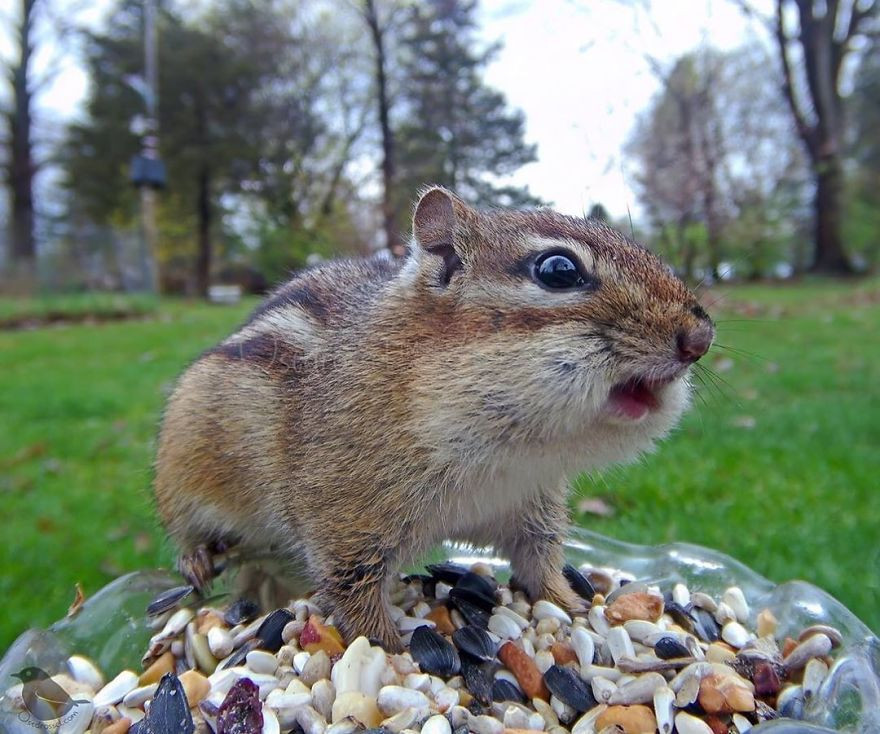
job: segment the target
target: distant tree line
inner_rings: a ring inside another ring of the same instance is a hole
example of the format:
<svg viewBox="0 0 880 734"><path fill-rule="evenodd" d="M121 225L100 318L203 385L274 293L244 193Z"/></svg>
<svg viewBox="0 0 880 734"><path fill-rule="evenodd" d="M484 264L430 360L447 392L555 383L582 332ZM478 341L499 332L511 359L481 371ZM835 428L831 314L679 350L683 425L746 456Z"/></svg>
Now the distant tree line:
<svg viewBox="0 0 880 734"><path fill-rule="evenodd" d="M158 4L158 123L160 155L167 168L168 187L160 196L158 265L162 290L204 294L212 278L257 280L259 286L282 279L290 269L303 265L308 254L365 253L385 246L402 255L410 207L418 186L428 182L446 184L482 205L539 204L524 188L499 185L500 177L535 159L535 147L524 142L525 117L483 81L483 72L498 48L478 41L475 0L432 0L421 3L363 0L361 4L294 0L220 0L194 9L185 3L167 0ZM123 281L137 243L138 195L129 182L132 158L140 152L145 110L143 83L143 3L139 0L119 0L100 31L85 34L85 60L91 84L83 118L71 124L58 156L63 178L63 213L57 219L63 245L50 254L61 264L86 274L92 284ZM35 258L35 248L14 250L14 257Z"/></svg>
<svg viewBox="0 0 880 734"><path fill-rule="evenodd" d="M404 253L412 197L423 183L443 183L480 205L533 206L542 203L525 188L503 185L506 176L536 158L536 147L524 141L525 117L484 81L484 72L500 47L480 42L476 0L222 0L192 5L181 0L157 0L159 153L167 168L167 187L159 194L157 248L143 248L138 192L131 184L132 160L141 150L147 112L144 85L144 0L117 0L99 29L79 36L90 85L83 116L68 125L63 143L50 155L60 176L59 198L40 215L44 237L35 235L33 112L34 22L54 0L20 0L16 55L7 70L12 93L4 113L9 146L2 163L10 202L9 244L4 258L15 278L34 273L38 261L60 284L118 288L143 286L141 274L155 260L162 290L204 295L211 281L232 281L261 290L317 254L364 253L387 247L394 257ZM761 277L807 271L842 274L874 268L880 257L880 32L877 0L776 0L765 40L729 52L703 47L667 63L648 58L660 90L635 123L626 151L644 215L636 232L690 278ZM600 204L589 214L608 220ZM737 3L754 15L746 0Z"/></svg>

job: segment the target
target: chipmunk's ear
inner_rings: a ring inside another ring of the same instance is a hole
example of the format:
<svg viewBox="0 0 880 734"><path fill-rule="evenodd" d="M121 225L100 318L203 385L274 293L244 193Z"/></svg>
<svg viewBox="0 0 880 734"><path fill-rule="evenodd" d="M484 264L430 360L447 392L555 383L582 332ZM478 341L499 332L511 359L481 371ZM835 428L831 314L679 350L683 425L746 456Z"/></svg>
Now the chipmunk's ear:
<svg viewBox="0 0 880 734"><path fill-rule="evenodd" d="M455 273L463 267L461 244L462 227L467 223L469 208L452 193L441 187L432 187L423 192L416 206L413 218L413 236L417 245L428 254L442 258L443 268L440 279L444 285L449 283Z"/></svg>

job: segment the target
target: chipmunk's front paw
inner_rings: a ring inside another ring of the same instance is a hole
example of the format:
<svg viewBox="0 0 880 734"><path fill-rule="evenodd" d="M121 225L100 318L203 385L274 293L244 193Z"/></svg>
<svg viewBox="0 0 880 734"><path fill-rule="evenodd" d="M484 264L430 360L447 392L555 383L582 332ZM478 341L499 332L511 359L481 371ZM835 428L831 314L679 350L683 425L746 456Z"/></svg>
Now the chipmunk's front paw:
<svg viewBox="0 0 880 734"><path fill-rule="evenodd" d="M204 593L216 575L214 567L212 554L205 545L199 545L192 552L181 555L178 560L178 570L187 582L191 584L200 593Z"/></svg>
<svg viewBox="0 0 880 734"><path fill-rule="evenodd" d="M356 618L344 617L336 621L349 645L355 637L366 636L372 645L380 645L387 653L394 654L401 653L405 650L395 623L386 615L378 612L368 618L360 617Z"/></svg>
<svg viewBox="0 0 880 734"><path fill-rule="evenodd" d="M543 585L539 596L550 601L573 615L586 615L590 608L588 603L573 591L564 576L560 572L551 576Z"/></svg>
<svg viewBox="0 0 880 734"><path fill-rule="evenodd" d="M341 592L337 589L329 588L321 589L311 597L311 601L319 606L328 617L332 612L336 626L347 644L351 644L356 637L366 637L372 645L378 645L391 654L403 653L404 649L397 627L387 610L388 606L384 598L381 585L376 585L365 594Z"/></svg>

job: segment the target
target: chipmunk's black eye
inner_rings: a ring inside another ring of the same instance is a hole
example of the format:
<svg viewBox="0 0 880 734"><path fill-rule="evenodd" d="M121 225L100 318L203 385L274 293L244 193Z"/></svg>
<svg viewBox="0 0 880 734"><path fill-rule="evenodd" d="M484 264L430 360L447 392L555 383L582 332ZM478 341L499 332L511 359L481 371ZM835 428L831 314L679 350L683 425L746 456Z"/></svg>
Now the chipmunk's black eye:
<svg viewBox="0 0 880 734"><path fill-rule="evenodd" d="M549 289L569 289L583 287L586 283L576 262L570 257L564 254L550 252L542 254L535 262L534 271L534 278Z"/></svg>

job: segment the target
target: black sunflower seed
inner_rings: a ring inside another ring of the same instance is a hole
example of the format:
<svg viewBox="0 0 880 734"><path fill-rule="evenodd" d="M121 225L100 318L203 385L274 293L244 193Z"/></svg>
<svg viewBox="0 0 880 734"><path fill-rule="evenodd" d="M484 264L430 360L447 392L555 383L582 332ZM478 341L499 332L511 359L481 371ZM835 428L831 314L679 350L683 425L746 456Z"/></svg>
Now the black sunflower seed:
<svg viewBox="0 0 880 734"><path fill-rule="evenodd" d="M231 627L249 622L256 618L259 614L260 608L256 602L243 598L236 601L228 607L224 614L224 622Z"/></svg>
<svg viewBox="0 0 880 734"><path fill-rule="evenodd" d="M186 585L173 588L163 592L156 597L148 606L146 612L147 616L156 616L165 612L179 605L180 600L181 601L194 591L194 587L190 585Z"/></svg>
<svg viewBox="0 0 880 734"><path fill-rule="evenodd" d="M260 642L262 648L273 653L278 651L283 644L282 631L287 624L295 619L295 615L288 609L282 608L274 611L267 616L258 629L255 636Z"/></svg>
<svg viewBox="0 0 880 734"><path fill-rule="evenodd" d="M570 564L565 564L563 568L563 574L574 592L587 601L591 602L596 592L593 586L587 578L574 566Z"/></svg>
<svg viewBox="0 0 880 734"><path fill-rule="evenodd" d="M497 652L497 646L486 631L479 627L472 625L467 625L459 629L455 630L452 635L453 642L461 651L483 661L493 661Z"/></svg>
<svg viewBox="0 0 880 734"><path fill-rule="evenodd" d="M195 731L195 727L183 687L176 675L167 672L161 679L157 690L146 715L142 721L139 730L140 734L191 734Z"/></svg>
<svg viewBox="0 0 880 734"><path fill-rule="evenodd" d="M597 702L588 683L570 668L554 665L544 673L544 680L548 688L559 700L580 712L586 711L596 706Z"/></svg>
<svg viewBox="0 0 880 734"><path fill-rule="evenodd" d="M437 579L451 585L455 585L462 576L468 572L468 568L462 565L451 562L443 562L445 563L432 564L425 566L432 576Z"/></svg>
<svg viewBox="0 0 880 734"><path fill-rule="evenodd" d="M477 701L484 706L488 706L492 701L492 679L480 664L480 661L467 655L461 656L461 673L464 679L465 685L468 690Z"/></svg>
<svg viewBox="0 0 880 734"><path fill-rule="evenodd" d="M240 665L244 663L248 653L261 647L261 642L256 639L251 639L240 646L226 661L221 668L226 669Z"/></svg>
<svg viewBox="0 0 880 734"><path fill-rule="evenodd" d="M461 577L455 585L458 589L468 589L482 596L495 602L495 594L497 587L497 582L486 576L469 571Z"/></svg>
<svg viewBox="0 0 880 734"><path fill-rule="evenodd" d="M666 660L676 658L689 657L691 654L685 645L672 636L665 636L658 639L654 646L654 651L659 658Z"/></svg>
<svg viewBox="0 0 880 734"><path fill-rule="evenodd" d="M669 614L676 623L688 632L694 633L694 620L691 616L688 609L673 601L670 601L664 605L664 612Z"/></svg>
<svg viewBox="0 0 880 734"><path fill-rule="evenodd" d="M443 636L426 626L420 626L413 632L410 644L410 651L413 657L419 664L421 671L440 676L451 676L457 674L461 667L461 660L454 646L446 640Z"/></svg>
<svg viewBox="0 0 880 734"><path fill-rule="evenodd" d="M684 607L674 602L665 605L664 611L672 617L673 621L687 631L695 635L705 642L714 642L720 638L720 628L711 613L701 608L690 605Z"/></svg>
<svg viewBox="0 0 880 734"><path fill-rule="evenodd" d="M470 596L471 592L464 590L458 590L454 588L450 592L450 599L454 606L462 615L467 623L484 629L488 628L490 613L479 605L472 602Z"/></svg>
<svg viewBox="0 0 880 734"><path fill-rule="evenodd" d="M712 614L706 610L695 606L690 612L690 615L693 620L693 632L701 639L706 642L714 642L720 639L720 628Z"/></svg>
<svg viewBox="0 0 880 734"><path fill-rule="evenodd" d="M449 598L455 601L461 599L483 610L487 614L491 614L497 603L494 596L488 596L472 589L464 588L457 586L449 591Z"/></svg>
<svg viewBox="0 0 880 734"><path fill-rule="evenodd" d="M501 678L496 678L492 687L492 695L493 701L499 702L510 701L521 703L525 703L526 699L522 691L517 686L507 679Z"/></svg>

